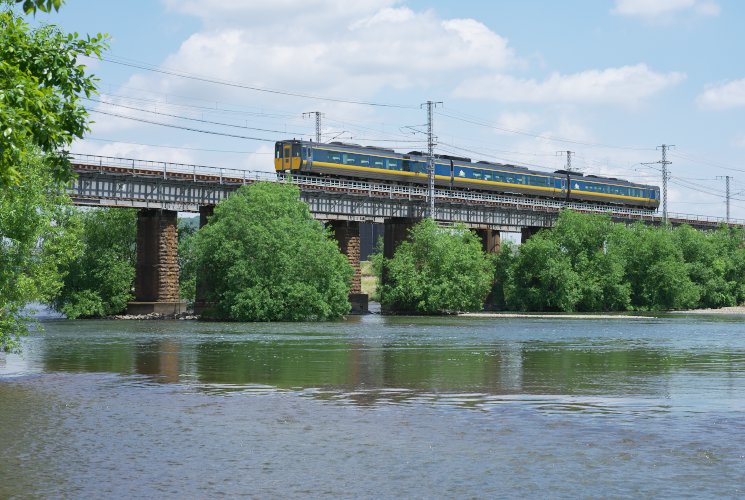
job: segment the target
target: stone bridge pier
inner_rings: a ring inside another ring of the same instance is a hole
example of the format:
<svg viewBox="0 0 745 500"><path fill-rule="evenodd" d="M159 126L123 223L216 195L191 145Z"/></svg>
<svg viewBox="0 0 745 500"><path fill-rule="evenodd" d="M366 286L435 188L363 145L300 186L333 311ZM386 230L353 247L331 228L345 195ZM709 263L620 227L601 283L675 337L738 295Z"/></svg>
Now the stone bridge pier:
<svg viewBox="0 0 745 500"><path fill-rule="evenodd" d="M501 236L500 231L493 229L478 229L474 230L481 240L483 251L487 253L499 253L501 249Z"/></svg>
<svg viewBox="0 0 745 500"><path fill-rule="evenodd" d="M147 314L151 313L168 314L177 314L186 311L186 303L179 298L179 278L177 212L160 209L141 209L138 214L137 227L136 252L135 301L128 303L127 314Z"/></svg>
<svg viewBox="0 0 745 500"><path fill-rule="evenodd" d="M341 251L347 258L354 271L349 296L349 300L352 307L352 313L359 314L368 312L368 295L363 293L361 287L360 244L360 223L355 221L339 221L329 221L328 224L332 231Z"/></svg>

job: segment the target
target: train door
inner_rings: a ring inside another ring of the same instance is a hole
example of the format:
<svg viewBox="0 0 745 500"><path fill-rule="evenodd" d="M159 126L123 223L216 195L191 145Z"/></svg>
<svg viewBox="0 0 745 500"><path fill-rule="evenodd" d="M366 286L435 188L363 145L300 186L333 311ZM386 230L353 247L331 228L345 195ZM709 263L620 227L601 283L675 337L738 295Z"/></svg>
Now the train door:
<svg viewBox="0 0 745 500"><path fill-rule="evenodd" d="M291 163L292 157L291 144L285 143L283 146L283 170L291 170Z"/></svg>
<svg viewBox="0 0 745 500"><path fill-rule="evenodd" d="M453 189L454 185L454 175L455 177L454 165L453 160L450 160L450 189Z"/></svg>

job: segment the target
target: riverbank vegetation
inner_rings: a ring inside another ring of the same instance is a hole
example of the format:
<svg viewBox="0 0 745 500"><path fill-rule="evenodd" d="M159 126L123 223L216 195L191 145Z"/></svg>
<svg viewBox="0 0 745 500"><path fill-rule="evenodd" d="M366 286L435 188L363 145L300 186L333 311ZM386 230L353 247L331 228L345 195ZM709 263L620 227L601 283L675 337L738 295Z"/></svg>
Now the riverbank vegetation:
<svg viewBox="0 0 745 500"><path fill-rule="evenodd" d="M594 311L663 310L724 307L736 305L745 301L745 251L742 231L724 227L708 232L698 231L688 226L660 228L639 224L628 226L612 222L608 216L579 214L568 211L562 213L554 229L540 232L518 248L506 245L497 259L493 300L498 308L522 311Z"/></svg>
<svg viewBox="0 0 745 500"><path fill-rule="evenodd" d="M14 172L23 178L23 182L13 188L0 188L0 352L16 348L18 336L27 332L28 315L24 308L30 302L50 302L58 293L62 286L66 267L79 253L79 228L67 196L50 174L48 166L36 148L30 146L22 162L15 166Z"/></svg>
<svg viewBox="0 0 745 500"><path fill-rule="evenodd" d="M78 61L79 56L99 56L106 45L106 37L102 35L81 38L76 34L66 34L51 24L32 28L14 6L21 3L27 12L39 10L47 11L59 8L61 1L23 0L0 2L0 149L0 350L10 350L17 346L17 337L27 331L28 318L23 308L30 302L49 302L61 288L65 272L63 268L74 258L79 247L76 223L70 219L69 199L64 193L64 184L72 178L72 171L65 151L74 140L82 137L87 128L87 113L80 100L95 92L95 80Z"/></svg>
<svg viewBox="0 0 745 500"><path fill-rule="evenodd" d="M483 277L489 275L492 281L488 307L500 310L542 312L574 312L650 311L734 306L745 301L745 250L742 230L722 227L714 231L698 231L688 226L662 228L639 224L629 226L613 222L608 216L582 214L565 210L551 230L542 230L520 246L506 242L499 253L488 258L480 252L477 236L466 230L438 229L431 221L421 223L411 231L409 242L402 243L391 260L385 260L379 252L373 258L380 282L385 271L387 282L379 287L381 304L389 310L428 313L476 310L479 297L484 298Z"/></svg>
<svg viewBox="0 0 745 500"><path fill-rule="evenodd" d="M310 214L308 206L301 201L297 187L273 183L259 183L242 187L228 198L216 206L209 223L197 232L193 241L198 273L206 282L208 307L202 316L218 319L241 321L297 321L330 319L337 318L349 312L348 296L353 270L328 230Z"/></svg>
<svg viewBox="0 0 745 500"><path fill-rule="evenodd" d="M76 258L68 261L61 269L64 275L63 285L51 304L54 309L65 314L69 319L103 317L122 313L126 308L128 301L132 300L132 286L135 274L136 256L136 231L137 213L136 209L114 208L98 208L87 210L75 210L73 215L76 225L80 227L78 241L80 248Z"/></svg>
<svg viewBox="0 0 745 500"><path fill-rule="evenodd" d="M494 270L489 258L481 249L481 242L475 234L462 225L441 228L431 219L426 219L411 229L409 241L402 242L397 249L393 258L389 260L381 260L380 255L376 256L377 266L386 277L382 282L379 294L382 307L388 311L430 314L445 311L467 311L480 310L491 287Z"/></svg>

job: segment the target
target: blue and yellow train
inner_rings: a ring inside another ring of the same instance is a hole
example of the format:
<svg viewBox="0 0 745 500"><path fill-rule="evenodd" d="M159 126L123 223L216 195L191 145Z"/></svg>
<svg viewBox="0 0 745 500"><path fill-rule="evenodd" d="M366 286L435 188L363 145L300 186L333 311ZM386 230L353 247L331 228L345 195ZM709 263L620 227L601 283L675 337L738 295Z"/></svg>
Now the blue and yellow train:
<svg viewBox="0 0 745 500"><path fill-rule="evenodd" d="M634 183L619 179L589 175L561 170L552 173L530 170L525 167L481 161L473 162L468 158L444 155L435 155L435 184L440 187L485 191L492 193L530 195L569 201L595 202L647 209L657 209L660 202L660 190L657 186ZM428 182L427 158L425 153L413 151L407 154L397 153L390 149L337 142L327 144L293 139L277 142L275 146L275 170L307 175L317 175L423 184Z"/></svg>

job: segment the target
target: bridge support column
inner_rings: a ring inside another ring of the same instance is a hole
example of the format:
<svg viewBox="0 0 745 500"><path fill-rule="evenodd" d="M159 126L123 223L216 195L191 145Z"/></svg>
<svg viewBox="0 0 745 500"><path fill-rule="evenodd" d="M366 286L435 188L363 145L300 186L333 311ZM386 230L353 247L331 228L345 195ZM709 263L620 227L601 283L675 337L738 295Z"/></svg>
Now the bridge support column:
<svg viewBox="0 0 745 500"><path fill-rule="evenodd" d="M168 314L176 314L186 311L185 303L179 299L179 280L177 212L158 209L141 209L138 215L137 228L137 257L135 281L135 301L128 304L127 314L147 314L151 313Z"/></svg>
<svg viewBox="0 0 745 500"><path fill-rule="evenodd" d="M499 230L489 229L477 229L476 234L480 237L482 244L482 248L484 252L489 253L499 253L501 248L501 236Z"/></svg>
<svg viewBox="0 0 745 500"><path fill-rule="evenodd" d="M196 284L194 308L194 313L200 315L208 307L207 296L211 287L209 277L202 271L198 269L196 277ZM207 225L209 218L213 215L215 206L213 205L204 205L199 207L199 225L200 229L206 225Z"/></svg>
<svg viewBox="0 0 745 500"><path fill-rule="evenodd" d="M524 243L539 231L543 228L539 227L524 227L522 228L521 229L521 243Z"/></svg>
<svg viewBox="0 0 745 500"><path fill-rule="evenodd" d="M352 307L352 313L357 314L368 313L368 298L367 294L363 294L361 288L360 244L360 226L359 222L351 221L330 221L328 225L334 233L334 237L339 245L341 252L345 254L354 271L349 296L350 303Z"/></svg>
<svg viewBox="0 0 745 500"><path fill-rule="evenodd" d="M398 246L409 237L409 231L414 225L420 221L419 219L409 218L392 218L384 220L384 234L383 251L385 259L392 259ZM382 278L383 284L387 283L388 279L386 271L384 268Z"/></svg>

